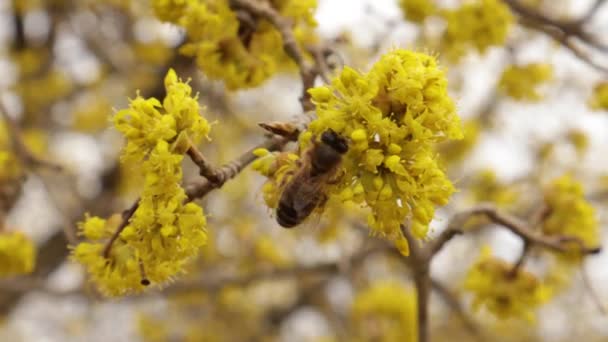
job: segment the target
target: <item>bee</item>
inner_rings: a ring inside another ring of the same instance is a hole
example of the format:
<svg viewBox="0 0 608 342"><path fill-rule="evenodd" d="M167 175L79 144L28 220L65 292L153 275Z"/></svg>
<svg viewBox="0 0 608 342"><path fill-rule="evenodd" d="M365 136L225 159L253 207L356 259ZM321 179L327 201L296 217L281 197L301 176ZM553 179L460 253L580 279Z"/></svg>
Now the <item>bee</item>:
<svg viewBox="0 0 608 342"><path fill-rule="evenodd" d="M278 224L286 228L291 228L303 222L312 212L316 208L326 201L326 196L323 191L323 187L333 181L341 164L343 156L348 150L347 140L329 128L323 133L318 141L314 139L311 147L305 151L302 158L299 162L299 167L284 186L277 205L276 217Z"/></svg>

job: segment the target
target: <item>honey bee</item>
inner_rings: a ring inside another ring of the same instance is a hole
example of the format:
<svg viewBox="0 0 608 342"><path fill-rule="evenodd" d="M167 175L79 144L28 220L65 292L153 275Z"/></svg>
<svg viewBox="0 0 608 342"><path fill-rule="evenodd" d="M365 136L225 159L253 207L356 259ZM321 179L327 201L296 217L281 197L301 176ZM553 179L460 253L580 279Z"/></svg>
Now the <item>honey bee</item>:
<svg viewBox="0 0 608 342"><path fill-rule="evenodd" d="M286 228L291 228L301 223L319 206L327 199L323 191L323 187L330 183L336 175L343 156L348 150L347 140L329 128L322 134L319 141L313 140L312 146L304 153L302 158L299 162L299 168L284 186L278 203L276 218L279 225Z"/></svg>

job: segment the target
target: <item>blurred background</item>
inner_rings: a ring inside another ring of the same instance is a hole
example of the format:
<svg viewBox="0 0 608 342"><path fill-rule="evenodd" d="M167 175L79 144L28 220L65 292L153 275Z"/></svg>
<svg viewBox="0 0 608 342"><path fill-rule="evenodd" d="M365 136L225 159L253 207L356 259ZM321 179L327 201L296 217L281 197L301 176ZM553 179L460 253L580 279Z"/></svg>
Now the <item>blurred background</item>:
<svg viewBox="0 0 608 342"><path fill-rule="evenodd" d="M37 157L66 167L66 173L36 165L15 178L1 180L4 229L22 231L38 244L38 261L33 275L0 280L0 341L296 341L371 340L372 334L356 333L356 329L380 329L356 320L357 313L373 295L374 284L402 284L405 296L413 294L412 279L406 264L390 253L375 253L353 260L358 252L380 240L360 228L358 213L338 213L308 226L290 230L280 228L261 197L264 177L249 169L200 201L207 212L209 241L183 277L167 287L120 299L102 299L88 282L81 266L68 260L66 229L70 235L86 213L107 217L128 208L140 191L137 165L119 164L118 156L123 140L108 119L139 92L145 97L163 97L162 79L170 66L191 83L213 124L210 139L200 148L216 166L229 161L263 140L264 133L256 123L288 119L300 113L301 82L296 72L281 73L253 89L227 91L221 82L207 79L190 57L180 55L176 49L184 40L184 30L156 19L148 1L92 0L0 0L0 100L7 115L17 124L24 142ZM456 61L445 59L441 45L431 43L447 28L444 20L432 17L419 24L404 19L404 12L396 0L318 0L316 34L337 49L336 63L365 71L382 53L397 47L439 55L440 64L448 70L449 86L466 130L463 142L439 147L450 178L459 190L446 207L439 209L431 227L433 237L443 230L452 214L487 200L515 213L524 213L541 198L543 185L567 172L582 183L599 220L602 245L607 245L606 214L608 187L608 110L590 106L596 84L608 81L608 73L590 65L547 34L519 25L512 28L505 44L481 52L471 49ZM515 319L499 320L483 310L471 310L471 296L463 290L463 280L483 245L490 245L496 256L514 263L522 252L522 240L507 230L492 226L479 233L454 238L433 261L430 275L438 284L429 301L432 341L456 340L553 341L608 341L608 317L597 306L608 306L608 252L585 258L581 267L563 272L569 283L537 312L535 323ZM538 86L539 99L525 102L501 91L499 84L508 66L540 63L550 66L552 77ZM595 0L528 1L536 11L553 18L568 19L584 16ZM584 28L608 44L608 5L598 7ZM541 276L552 262L539 256L528 261L528 270ZM587 56L608 70L608 52L605 48L586 51ZM185 184L196 180L198 171L192 163L184 162ZM458 8L462 1L435 1L444 9ZM12 128L5 125L0 148L6 148Z"/></svg>

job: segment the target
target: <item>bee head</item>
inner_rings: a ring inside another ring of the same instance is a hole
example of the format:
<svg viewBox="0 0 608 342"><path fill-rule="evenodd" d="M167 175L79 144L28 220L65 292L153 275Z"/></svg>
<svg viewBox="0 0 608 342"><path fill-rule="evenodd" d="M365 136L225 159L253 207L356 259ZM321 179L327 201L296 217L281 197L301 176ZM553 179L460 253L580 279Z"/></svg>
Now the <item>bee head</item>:
<svg viewBox="0 0 608 342"><path fill-rule="evenodd" d="M346 139L341 136L331 129L327 129L326 131L322 133L321 137L321 141L335 150L341 154L347 153L348 149L348 144Z"/></svg>

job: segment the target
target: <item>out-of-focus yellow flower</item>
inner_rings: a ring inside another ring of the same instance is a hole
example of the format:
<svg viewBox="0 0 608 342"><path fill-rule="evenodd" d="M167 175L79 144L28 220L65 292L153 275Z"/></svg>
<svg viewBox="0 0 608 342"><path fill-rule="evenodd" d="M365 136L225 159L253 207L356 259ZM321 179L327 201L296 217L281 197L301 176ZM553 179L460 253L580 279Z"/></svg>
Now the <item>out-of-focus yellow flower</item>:
<svg viewBox="0 0 608 342"><path fill-rule="evenodd" d="M464 122L463 127L463 140L451 140L439 144L437 149L442 159L448 166L462 161L473 149L476 145L478 141L481 129L479 121L474 119Z"/></svg>
<svg viewBox="0 0 608 342"><path fill-rule="evenodd" d="M433 15L436 11L436 7L433 0L400 0L399 4L401 8L404 13L405 18L410 21L417 23L421 23L429 16Z"/></svg>
<svg viewBox="0 0 608 342"><path fill-rule="evenodd" d="M412 342L417 341L417 300L415 291L395 282L378 282L358 294L354 300L351 312L356 333L356 341L371 341Z"/></svg>
<svg viewBox="0 0 608 342"><path fill-rule="evenodd" d="M579 156L583 156L587 150L589 146L589 139L587 135L584 131L577 129L572 129L567 133L567 137L568 141L572 144L576 151Z"/></svg>
<svg viewBox="0 0 608 342"><path fill-rule="evenodd" d="M269 236L262 236L256 239L254 247L255 255L258 260L268 262L276 266L285 266L289 264L289 261L286 256L277 245L275 241Z"/></svg>
<svg viewBox="0 0 608 342"><path fill-rule="evenodd" d="M552 181L545 189L545 202L549 209L549 214L542 224L542 229L543 233L550 236L557 235L578 238L580 243L571 243L572 252L559 254L563 259L575 262L580 260L581 255L578 251L581 246L590 247L596 247L599 243L599 234L598 221L596 217L594 208L585 198L584 192L581 184L573 179L570 175L565 175Z"/></svg>
<svg viewBox="0 0 608 342"><path fill-rule="evenodd" d="M39 78L34 78L23 80L16 85L15 89L25 107L25 112L29 115L35 115L44 110L53 102L69 94L73 89L73 84L67 75L59 71L51 71Z"/></svg>
<svg viewBox="0 0 608 342"><path fill-rule="evenodd" d="M138 43L132 46L137 60L143 62L153 65L165 65L173 55L173 50L161 41L156 41L149 43Z"/></svg>
<svg viewBox="0 0 608 342"><path fill-rule="evenodd" d="M532 63L524 65L510 65L504 70L498 85L498 88L505 94L517 100L523 100L532 102L541 100L542 96L538 91L537 87L546 82L551 80L553 76L552 65L545 63Z"/></svg>
<svg viewBox="0 0 608 342"><path fill-rule="evenodd" d="M470 186L472 198L475 203L486 202L491 202L500 205L508 205L512 204L516 201L518 196L517 192L510 187L503 184L498 180L494 171L487 169L479 172L473 179Z"/></svg>
<svg viewBox="0 0 608 342"><path fill-rule="evenodd" d="M594 88L592 96L589 101L589 106L594 110L601 110L608 111L608 82L599 82Z"/></svg>
<svg viewBox="0 0 608 342"><path fill-rule="evenodd" d="M3 277L30 273L34 268L36 257L36 248L33 242L26 236L20 232L16 231L12 232L4 232L0 233L0 277Z"/></svg>
<svg viewBox="0 0 608 342"><path fill-rule="evenodd" d="M503 1L497 0L476 0L464 3L461 7L456 9L443 11L442 14L446 22L447 26L442 38L442 51L449 60L456 62L467 53L469 48L474 48L480 53L485 53L488 48L504 44L513 21L513 17L508 7Z"/></svg>
<svg viewBox="0 0 608 342"><path fill-rule="evenodd" d="M226 0L195 1L185 0L154 0L153 5L157 16L162 20L171 22L186 29L189 41L179 50L187 56L196 56L197 65L211 79L223 80L229 89L247 88L259 85L280 70L295 69L295 63L284 53L281 35L268 21L254 17L249 20L239 19ZM292 21L294 35L297 43L303 46L316 40L313 29L316 25L313 14L317 0L280 0L265 3Z"/></svg>
<svg viewBox="0 0 608 342"><path fill-rule="evenodd" d="M112 296L141 291L149 284L163 284L184 271L184 265L192 258L197 255L207 239L205 231L206 221L202 208L193 203L184 204L187 196L180 184L182 180L182 169L181 164L185 148L179 141L189 140L196 143L209 133L209 123L200 115L198 102L191 95L191 88L185 83L178 79L174 71L170 70L165 79L167 94L162 104L156 98L146 99L139 97L131 101L130 108L117 113L114 118L115 125L128 139L121 156L123 161L140 163L144 184L138 207L106 256L104 252L106 242L117 228L119 222L108 222L96 217L88 217L80 226L82 234L91 242L82 242L73 250L73 258L86 266L91 277L102 293Z"/></svg>
<svg viewBox="0 0 608 342"><path fill-rule="evenodd" d="M474 297L472 305L474 310L478 310L482 306L497 317L501 319L514 318L521 318L533 322L535 318L534 312L536 308L546 302L551 295L551 291L538 280L536 276L520 268L513 273L513 265L492 256L490 247L484 247L479 258L467 274L464 285L465 289L473 293Z"/></svg>
<svg viewBox="0 0 608 342"><path fill-rule="evenodd" d="M112 108L109 102L104 97L100 96L86 102L76 108L73 113L73 120L72 127L79 131L92 133L106 128L111 117L112 113Z"/></svg>
<svg viewBox="0 0 608 342"><path fill-rule="evenodd" d="M314 88L309 91L315 104L318 118L309 124L309 130L300 136L300 151L306 150L312 136L319 136L329 128L350 140L349 149L341 165L343 174L339 181L328 190L331 195L369 207L368 223L373 233L388 237L392 241L405 242L400 227L407 218L411 218L411 226L414 234L421 239L425 237L436 206L446 204L454 188L439 165L434 144L451 139L462 139L460 120L456 114L454 104L447 93L447 83L444 73L437 65L434 57L425 54L402 50L395 50L383 56L366 75L347 67L332 81L331 85ZM408 252L405 244L399 243L404 254Z"/></svg>

